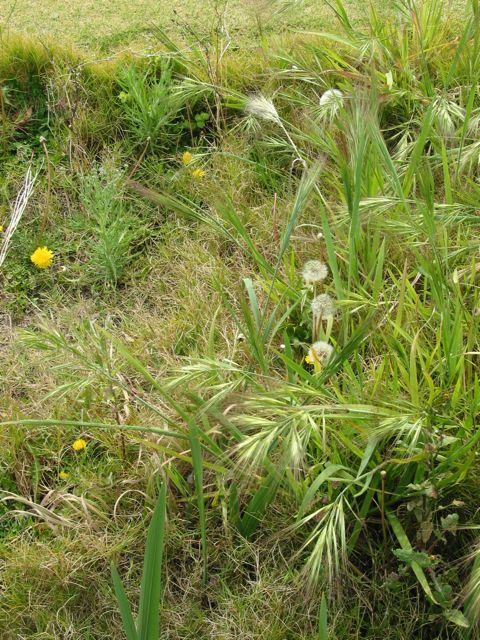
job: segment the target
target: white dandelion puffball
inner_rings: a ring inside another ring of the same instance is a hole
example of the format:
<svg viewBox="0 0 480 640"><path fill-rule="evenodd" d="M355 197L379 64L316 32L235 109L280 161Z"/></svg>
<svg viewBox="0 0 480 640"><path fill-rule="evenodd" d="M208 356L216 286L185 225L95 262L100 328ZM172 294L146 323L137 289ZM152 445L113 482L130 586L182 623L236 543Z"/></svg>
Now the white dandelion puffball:
<svg viewBox="0 0 480 640"><path fill-rule="evenodd" d="M279 123L280 119L277 111L272 101L261 95L253 95L248 98L245 104L245 110L247 114L256 118Z"/></svg>
<svg viewBox="0 0 480 640"><path fill-rule="evenodd" d="M328 343L324 341L318 341L313 343L309 350L309 358L311 362L317 361L323 365L327 364L333 354L333 347Z"/></svg>
<svg viewBox="0 0 480 640"><path fill-rule="evenodd" d="M321 282L327 278L328 274L328 269L327 265L322 262L318 260L311 260L306 262L303 268L302 275L304 280L307 285L316 283Z"/></svg>
<svg viewBox="0 0 480 640"><path fill-rule="evenodd" d="M312 300L311 305L312 314L317 317L322 318L329 318L334 316L335 312L335 304L333 300L329 294L324 293L317 296Z"/></svg>
<svg viewBox="0 0 480 640"><path fill-rule="evenodd" d="M336 89L329 89L324 92L320 98L320 103L319 101L320 106L330 106L333 104L338 104L342 102L343 98L343 94L340 90Z"/></svg>

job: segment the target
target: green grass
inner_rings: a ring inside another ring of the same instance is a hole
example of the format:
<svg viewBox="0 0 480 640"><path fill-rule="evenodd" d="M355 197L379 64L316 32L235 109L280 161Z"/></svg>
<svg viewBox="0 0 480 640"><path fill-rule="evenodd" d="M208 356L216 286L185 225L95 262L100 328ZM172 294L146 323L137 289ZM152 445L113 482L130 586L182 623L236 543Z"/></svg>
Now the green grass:
<svg viewBox="0 0 480 640"><path fill-rule="evenodd" d="M313 2L275 14L273 4L259 22L243 5L229 4L224 18L212 19L214 5L180 8L201 35L169 23L164 12L154 41L138 33L146 15L108 5L118 23L96 4L60 8L79 12L62 43L3 33L0 55L1 224L6 227L28 166L39 176L1 268L0 397L0 628L5 639L123 639L122 616L131 637L157 637L159 589L161 585L161 638L306 640L477 638L480 595L478 536L479 293L478 216L480 8L475 0L459 7L428 0L395 3L385 11L359 15L353 3L334 2L327 23ZM124 53L96 63L91 58L126 45L163 51L146 59ZM33 32L33 13L18 1L8 28ZM28 258L39 244L54 250L53 267L38 271ZM48 15L35 21L35 31L58 35ZM302 269L311 259L324 263L315 282ZM329 87L342 91L340 99L320 100ZM163 557L154 572L148 559L163 547ZM78 437L88 442L85 451L72 450ZM288 33L288 25L308 29L309 34ZM90 50L80 54L71 41Z"/></svg>
<svg viewBox="0 0 480 640"><path fill-rule="evenodd" d="M333 23L332 12L325 0L278 0L242 1L238 0L197 2L190 0L180 3L173 3L166 0L140 0L134 3L123 0L90 0L82 3L47 0L39 4L33 0L0 0L0 12L4 29L31 35L35 34L43 39L53 37L57 43L74 43L90 49L99 49L106 52L132 46L135 50L156 49L157 43L152 31L159 27L187 42L191 41L191 34L195 33L202 38L208 36L218 15L223 15L234 45L255 45L260 31L265 35L278 35L279 31L287 33L293 29L311 29L320 30ZM352 19L360 20L364 14L359 8L357 0L349 0L346 5ZM463 6L463 0L458 5Z"/></svg>

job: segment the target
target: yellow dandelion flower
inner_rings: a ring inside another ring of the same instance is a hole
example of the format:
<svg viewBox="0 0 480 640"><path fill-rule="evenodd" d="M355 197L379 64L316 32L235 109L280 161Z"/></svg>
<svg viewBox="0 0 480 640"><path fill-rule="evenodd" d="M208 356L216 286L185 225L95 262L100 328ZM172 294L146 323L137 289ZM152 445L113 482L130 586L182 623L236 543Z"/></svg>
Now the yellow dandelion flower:
<svg viewBox="0 0 480 640"><path fill-rule="evenodd" d="M87 442L83 439L79 439L75 440L72 445L72 448L77 452L81 451L85 449L87 445Z"/></svg>
<svg viewBox="0 0 480 640"><path fill-rule="evenodd" d="M59 473L59 478L63 480L65 480L69 478L70 476L71 475L67 472L63 470L62 469Z"/></svg>
<svg viewBox="0 0 480 640"><path fill-rule="evenodd" d="M193 156L192 156L191 152L187 151L185 151L182 156L182 161L185 166L189 165L192 161Z"/></svg>
<svg viewBox="0 0 480 640"><path fill-rule="evenodd" d="M45 269L51 266L53 262L54 253L49 249L45 246L43 246L36 249L30 257L31 261L37 268L41 269Z"/></svg>
<svg viewBox="0 0 480 640"><path fill-rule="evenodd" d="M193 177L198 179L203 177L205 175L205 171L203 169L197 168L191 172L191 174Z"/></svg>
<svg viewBox="0 0 480 640"><path fill-rule="evenodd" d="M3 233L4 231L4 226L2 225L0 225L0 233Z"/></svg>
<svg viewBox="0 0 480 640"><path fill-rule="evenodd" d="M308 354L305 357L305 362L308 364L314 364L315 362L314 358Z"/></svg>

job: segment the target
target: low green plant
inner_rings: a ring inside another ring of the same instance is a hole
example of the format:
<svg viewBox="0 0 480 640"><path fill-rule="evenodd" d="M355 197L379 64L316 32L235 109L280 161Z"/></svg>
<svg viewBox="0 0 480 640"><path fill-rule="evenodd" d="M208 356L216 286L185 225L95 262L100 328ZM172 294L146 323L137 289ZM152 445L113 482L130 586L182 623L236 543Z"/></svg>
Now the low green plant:
<svg viewBox="0 0 480 640"><path fill-rule="evenodd" d="M87 261L88 280L95 285L116 285L121 281L127 267L133 258L135 241L139 239L145 231L144 225L138 216L132 214L125 202L125 181L122 173L114 168L104 165L93 170L81 179L80 196L82 211L74 219L75 230L83 234Z"/></svg>

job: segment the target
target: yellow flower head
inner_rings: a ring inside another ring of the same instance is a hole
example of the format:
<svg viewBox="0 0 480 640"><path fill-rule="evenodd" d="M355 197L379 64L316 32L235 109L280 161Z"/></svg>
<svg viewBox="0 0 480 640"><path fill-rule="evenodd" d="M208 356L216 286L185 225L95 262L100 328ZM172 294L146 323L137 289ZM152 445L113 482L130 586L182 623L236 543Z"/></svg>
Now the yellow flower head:
<svg viewBox="0 0 480 640"><path fill-rule="evenodd" d="M74 451L78 452L83 450L87 447L87 442L83 439L78 439L73 442L72 447Z"/></svg>
<svg viewBox="0 0 480 640"><path fill-rule="evenodd" d="M305 357L305 361L306 363L311 365L315 363L315 361L313 357L311 355L307 354Z"/></svg>
<svg viewBox="0 0 480 640"><path fill-rule="evenodd" d="M41 247L38 247L33 253L30 258L32 263L39 269L46 269L52 265L54 256L53 251L50 250L45 246Z"/></svg>
<svg viewBox="0 0 480 640"><path fill-rule="evenodd" d="M187 151L185 151L182 156L182 161L185 166L189 165L192 161L192 156L191 152Z"/></svg>
<svg viewBox="0 0 480 640"><path fill-rule="evenodd" d="M63 470L62 469L59 473L59 478L63 480L65 480L69 478L70 474L67 472Z"/></svg>
<svg viewBox="0 0 480 640"><path fill-rule="evenodd" d="M205 171L203 169L197 168L191 172L191 174L193 177L198 179L203 177L205 175Z"/></svg>
<svg viewBox="0 0 480 640"><path fill-rule="evenodd" d="M4 226L2 225L0 225L0 233L3 233L4 231Z"/></svg>

